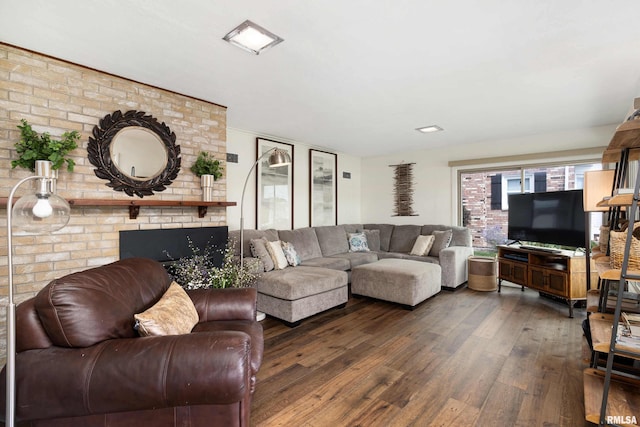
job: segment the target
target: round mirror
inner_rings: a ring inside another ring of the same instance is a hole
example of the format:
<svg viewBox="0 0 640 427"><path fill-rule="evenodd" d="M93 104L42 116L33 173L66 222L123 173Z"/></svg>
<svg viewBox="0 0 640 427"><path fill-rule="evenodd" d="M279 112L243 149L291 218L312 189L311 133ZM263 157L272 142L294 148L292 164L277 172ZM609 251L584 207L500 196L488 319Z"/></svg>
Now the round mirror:
<svg viewBox="0 0 640 427"><path fill-rule="evenodd" d="M134 179L143 181L147 179L156 177L163 171L166 166L167 160L167 152L161 139L154 133L142 127L128 127L118 132L114 137L110 146L111 157L117 168L123 173Z"/></svg>
<svg viewBox="0 0 640 427"><path fill-rule="evenodd" d="M160 123L150 115L135 110L124 113L117 111L104 117L93 130L93 137L89 137L88 152L89 161L96 167L94 171L97 177L110 181L107 185L118 191L122 191L131 196L135 195L142 197L164 190L176 178L181 166L180 146L175 144L176 136L165 123Z"/></svg>

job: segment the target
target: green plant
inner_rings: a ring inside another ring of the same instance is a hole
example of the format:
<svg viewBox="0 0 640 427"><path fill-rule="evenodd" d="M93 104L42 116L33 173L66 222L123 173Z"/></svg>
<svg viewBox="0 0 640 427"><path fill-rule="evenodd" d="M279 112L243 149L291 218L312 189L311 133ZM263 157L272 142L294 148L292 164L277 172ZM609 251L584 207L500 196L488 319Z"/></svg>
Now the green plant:
<svg viewBox="0 0 640 427"><path fill-rule="evenodd" d="M220 161L216 159L210 154L206 152L200 152L195 162L190 169L196 176L200 177L203 175L213 175L215 181L222 177L222 173L223 169L220 165Z"/></svg>
<svg viewBox="0 0 640 427"><path fill-rule="evenodd" d="M235 245L230 241L225 249L221 251L223 255L222 267L216 267L213 259L212 248L208 244L203 250L194 246L192 240L187 237L192 255L172 261L167 267L170 276L185 289L197 289L239 287L249 287L257 280L258 274L253 272L252 267L246 264L241 268L239 263L234 259ZM170 254L164 252L171 258Z"/></svg>
<svg viewBox="0 0 640 427"><path fill-rule="evenodd" d="M35 164L36 160L48 160L52 162L52 169L56 170L61 168L65 163L68 171L72 172L74 168L75 164L74 160L66 157L69 152L77 148L77 143L80 138L80 134L76 131L67 132L63 133L60 140L55 140L47 133L38 134L25 119L21 120L22 125L17 126L21 132L21 137L19 142L15 144L16 150L19 155L18 159L11 162L12 168L19 166L35 172Z"/></svg>

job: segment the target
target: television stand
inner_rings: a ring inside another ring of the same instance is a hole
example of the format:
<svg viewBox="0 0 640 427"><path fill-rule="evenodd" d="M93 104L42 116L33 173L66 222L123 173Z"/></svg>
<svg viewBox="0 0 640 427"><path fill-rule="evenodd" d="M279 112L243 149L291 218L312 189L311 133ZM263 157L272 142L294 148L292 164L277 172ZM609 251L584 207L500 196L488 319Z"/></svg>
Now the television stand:
<svg viewBox="0 0 640 427"><path fill-rule="evenodd" d="M522 292L526 287L567 300L569 311L569 317L573 318L573 305L576 300L586 300L586 258L582 255L576 256L573 251L551 250L549 248L504 246L500 245L498 249L498 264L499 268L498 281L498 292L501 292L502 279L522 286Z"/></svg>

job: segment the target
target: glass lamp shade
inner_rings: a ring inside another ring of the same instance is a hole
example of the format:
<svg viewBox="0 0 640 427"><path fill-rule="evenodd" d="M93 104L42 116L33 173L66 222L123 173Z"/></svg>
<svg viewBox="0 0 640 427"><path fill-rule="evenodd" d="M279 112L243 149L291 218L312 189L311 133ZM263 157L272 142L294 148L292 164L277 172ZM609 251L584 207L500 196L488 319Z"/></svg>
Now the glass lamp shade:
<svg viewBox="0 0 640 427"><path fill-rule="evenodd" d="M39 233L55 231L64 227L68 222L70 218L70 206L64 199L54 194L44 195L31 194L23 196L17 200L12 209L12 218L13 224L18 232L29 233Z"/></svg>

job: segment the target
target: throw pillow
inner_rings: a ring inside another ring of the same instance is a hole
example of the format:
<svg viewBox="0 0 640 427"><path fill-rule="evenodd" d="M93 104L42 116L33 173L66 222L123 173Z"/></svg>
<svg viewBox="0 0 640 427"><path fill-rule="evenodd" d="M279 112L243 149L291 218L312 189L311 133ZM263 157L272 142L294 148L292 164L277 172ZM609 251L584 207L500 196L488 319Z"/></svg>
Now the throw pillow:
<svg viewBox="0 0 640 427"><path fill-rule="evenodd" d="M423 256L429 253L436 237L432 235L421 235L417 237L417 238L409 255Z"/></svg>
<svg viewBox="0 0 640 427"><path fill-rule="evenodd" d="M285 268L289 265L282 249L281 241L270 241L266 243L266 247L272 259L276 270L280 270Z"/></svg>
<svg viewBox="0 0 640 427"><path fill-rule="evenodd" d="M193 302L182 287L174 281L158 302L148 309L141 313L135 314L134 318L136 322L136 328L140 336L178 335L189 333L198 322L199 317Z"/></svg>
<svg viewBox="0 0 640 427"><path fill-rule="evenodd" d="M358 233L348 233L349 243L349 252L369 252L370 250L368 246L367 240L366 236L364 232Z"/></svg>
<svg viewBox="0 0 640 427"><path fill-rule="evenodd" d="M434 240L433 245L429 253L430 256L439 256L440 251L445 248L449 247L452 238L452 234L453 234L452 230L446 230L442 231L433 231Z"/></svg>
<svg viewBox="0 0 640 427"><path fill-rule="evenodd" d="M268 242L266 238L262 238L258 239L250 239L250 246L251 252L253 257L261 260L264 267L265 273L274 269L274 264L272 259L266 247L266 243Z"/></svg>
<svg viewBox="0 0 640 427"><path fill-rule="evenodd" d="M281 241L283 251L286 259L289 265L294 267L301 264L301 260L296 251L292 243Z"/></svg>
<svg viewBox="0 0 640 427"><path fill-rule="evenodd" d="M370 251L380 251L380 229L365 229L364 232L367 239L367 243Z"/></svg>

